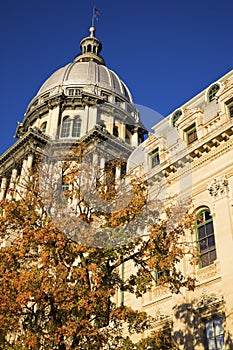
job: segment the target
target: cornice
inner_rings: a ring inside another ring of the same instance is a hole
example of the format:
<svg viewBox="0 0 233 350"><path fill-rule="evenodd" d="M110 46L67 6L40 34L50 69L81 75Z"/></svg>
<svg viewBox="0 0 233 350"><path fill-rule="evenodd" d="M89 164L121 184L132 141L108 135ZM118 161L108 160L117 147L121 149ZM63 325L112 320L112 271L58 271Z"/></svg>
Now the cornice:
<svg viewBox="0 0 233 350"><path fill-rule="evenodd" d="M39 150L38 146L39 146L43 147L47 142L49 138L37 128L33 128L28 131L23 137L18 140L0 156L0 175L7 171L11 168L23 158L26 154L31 153L39 152Z"/></svg>

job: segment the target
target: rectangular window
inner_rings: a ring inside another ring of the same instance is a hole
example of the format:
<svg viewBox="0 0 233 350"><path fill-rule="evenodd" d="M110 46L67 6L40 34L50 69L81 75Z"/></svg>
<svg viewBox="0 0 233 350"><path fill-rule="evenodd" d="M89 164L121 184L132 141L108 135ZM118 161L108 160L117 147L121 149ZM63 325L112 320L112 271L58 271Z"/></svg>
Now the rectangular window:
<svg viewBox="0 0 233 350"><path fill-rule="evenodd" d="M153 168L158 165L160 164L159 149L160 148L156 148L154 151L149 154L150 158L150 164L151 168Z"/></svg>
<svg viewBox="0 0 233 350"><path fill-rule="evenodd" d="M233 118L233 104L232 102L229 106L228 104L228 113L230 118Z"/></svg>
<svg viewBox="0 0 233 350"><path fill-rule="evenodd" d="M206 347L206 350L225 350L224 339L224 335L222 322L222 318L220 317L213 317L213 318L206 321L205 324Z"/></svg>
<svg viewBox="0 0 233 350"><path fill-rule="evenodd" d="M81 94L81 90L76 88L71 88L73 89L68 89L68 95L71 96L76 96Z"/></svg>
<svg viewBox="0 0 233 350"><path fill-rule="evenodd" d="M101 90L101 95L104 99L105 101L109 101L109 95L106 93L102 91Z"/></svg>
<svg viewBox="0 0 233 350"><path fill-rule="evenodd" d="M161 271L154 270L154 275L155 285L158 286L162 283L160 282L170 276L170 272L169 270Z"/></svg>
<svg viewBox="0 0 233 350"><path fill-rule="evenodd" d="M196 125L195 124L191 125L188 129L186 129L185 133L186 131L186 140L188 145L192 143L193 142L198 139L197 134Z"/></svg>

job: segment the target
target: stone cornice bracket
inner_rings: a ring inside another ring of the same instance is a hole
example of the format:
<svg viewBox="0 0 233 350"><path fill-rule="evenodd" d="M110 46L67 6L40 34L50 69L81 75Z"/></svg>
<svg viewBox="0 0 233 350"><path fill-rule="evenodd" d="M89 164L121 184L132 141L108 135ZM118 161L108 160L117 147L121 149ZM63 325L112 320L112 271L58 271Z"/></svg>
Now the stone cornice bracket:
<svg viewBox="0 0 233 350"><path fill-rule="evenodd" d="M225 194L227 194L229 190L229 186L228 181L225 175L222 176L222 177L218 179L214 179L208 186L207 188L211 196L215 198L220 197Z"/></svg>

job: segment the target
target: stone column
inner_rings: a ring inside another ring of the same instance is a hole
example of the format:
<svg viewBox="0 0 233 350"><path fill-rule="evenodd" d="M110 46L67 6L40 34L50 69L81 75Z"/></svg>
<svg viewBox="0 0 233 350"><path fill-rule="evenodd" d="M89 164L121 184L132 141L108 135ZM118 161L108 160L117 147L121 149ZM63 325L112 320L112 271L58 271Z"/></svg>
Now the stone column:
<svg viewBox="0 0 233 350"><path fill-rule="evenodd" d="M12 169L11 179L10 180L8 193L6 195L6 199L7 199L11 200L13 197L14 191L16 187L17 170L15 167L14 169Z"/></svg>
<svg viewBox="0 0 233 350"><path fill-rule="evenodd" d="M4 199L7 185L7 178L5 177L3 177L1 182L0 195L0 201Z"/></svg>
<svg viewBox="0 0 233 350"><path fill-rule="evenodd" d="M137 145L138 147L138 128L134 128L134 131L132 137L132 146L136 147Z"/></svg>

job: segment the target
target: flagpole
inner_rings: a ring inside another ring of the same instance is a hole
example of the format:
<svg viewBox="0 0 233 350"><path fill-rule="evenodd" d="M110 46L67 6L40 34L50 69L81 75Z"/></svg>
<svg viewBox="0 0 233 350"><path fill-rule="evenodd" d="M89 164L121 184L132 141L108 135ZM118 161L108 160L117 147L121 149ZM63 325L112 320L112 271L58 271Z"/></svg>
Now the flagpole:
<svg viewBox="0 0 233 350"><path fill-rule="evenodd" d="M96 26L95 25L94 21L95 17L95 4L93 7L92 20L92 27Z"/></svg>

